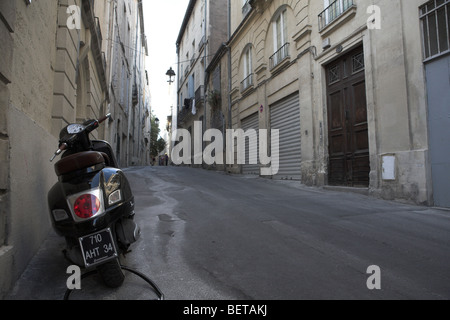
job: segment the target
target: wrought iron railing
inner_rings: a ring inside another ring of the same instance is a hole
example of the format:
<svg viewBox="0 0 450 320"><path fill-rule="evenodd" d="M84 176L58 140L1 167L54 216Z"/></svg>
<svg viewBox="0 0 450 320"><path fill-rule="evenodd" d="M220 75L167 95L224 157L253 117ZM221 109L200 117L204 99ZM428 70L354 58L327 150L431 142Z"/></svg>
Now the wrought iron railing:
<svg viewBox="0 0 450 320"><path fill-rule="evenodd" d="M282 47L275 52L269 59L270 67L270 69L273 69L275 67L281 62L288 57L289 57L289 49L290 45L289 43L285 43Z"/></svg>
<svg viewBox="0 0 450 320"><path fill-rule="evenodd" d="M243 6L242 8L242 12L243 16L245 16L250 12L251 8L252 8L249 0L247 0Z"/></svg>
<svg viewBox="0 0 450 320"><path fill-rule="evenodd" d="M241 82L241 92L243 92L247 89L253 86L254 82L253 81L253 73L249 75Z"/></svg>
<svg viewBox="0 0 450 320"><path fill-rule="evenodd" d="M195 92L195 96L196 104L203 104L204 94L204 86L202 85L200 85Z"/></svg>
<svg viewBox="0 0 450 320"><path fill-rule="evenodd" d="M319 14L319 32L343 14L353 6L354 6L354 0L337 0L332 3L323 11Z"/></svg>
<svg viewBox="0 0 450 320"><path fill-rule="evenodd" d="M200 41L198 47L198 51L200 52L206 43L206 36L203 36Z"/></svg>
<svg viewBox="0 0 450 320"><path fill-rule="evenodd" d="M192 100L190 99L185 99L184 104L178 113L177 119L178 125L181 125L188 117L191 113L192 112L191 108L191 104Z"/></svg>

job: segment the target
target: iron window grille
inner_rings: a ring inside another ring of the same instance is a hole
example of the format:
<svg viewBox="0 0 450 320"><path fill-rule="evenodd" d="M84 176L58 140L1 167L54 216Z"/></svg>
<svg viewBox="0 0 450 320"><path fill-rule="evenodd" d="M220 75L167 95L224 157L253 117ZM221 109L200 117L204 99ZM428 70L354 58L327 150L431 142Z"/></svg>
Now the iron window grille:
<svg viewBox="0 0 450 320"><path fill-rule="evenodd" d="M339 65L335 65L329 69L329 84L333 84L334 83L339 82L340 78L340 70Z"/></svg>
<svg viewBox="0 0 450 320"><path fill-rule="evenodd" d="M422 36L422 41L424 60L426 61L450 52L450 0L432 0L419 7L419 13L421 22Z"/></svg>
<svg viewBox="0 0 450 320"><path fill-rule="evenodd" d="M352 57L352 72L355 73L365 69L364 54L362 51L361 53L357 54Z"/></svg>

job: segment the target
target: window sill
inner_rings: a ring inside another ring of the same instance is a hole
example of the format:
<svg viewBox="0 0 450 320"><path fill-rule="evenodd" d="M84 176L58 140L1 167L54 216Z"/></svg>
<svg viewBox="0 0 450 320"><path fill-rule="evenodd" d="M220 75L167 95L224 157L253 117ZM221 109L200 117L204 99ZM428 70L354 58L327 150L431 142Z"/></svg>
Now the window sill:
<svg viewBox="0 0 450 320"><path fill-rule="evenodd" d="M240 92L242 97L244 97L248 95L249 94L254 91L254 87L255 88L253 84L248 86L244 89L240 91L242 92Z"/></svg>
<svg viewBox="0 0 450 320"><path fill-rule="evenodd" d="M445 51L444 51L429 57L425 59L424 59L423 63L427 63L438 58L445 56L450 54L450 49L449 49Z"/></svg>
<svg viewBox="0 0 450 320"><path fill-rule="evenodd" d="M291 60L290 56L289 55L283 59L270 69L270 72L273 74L275 74L281 70L287 65L290 64Z"/></svg>

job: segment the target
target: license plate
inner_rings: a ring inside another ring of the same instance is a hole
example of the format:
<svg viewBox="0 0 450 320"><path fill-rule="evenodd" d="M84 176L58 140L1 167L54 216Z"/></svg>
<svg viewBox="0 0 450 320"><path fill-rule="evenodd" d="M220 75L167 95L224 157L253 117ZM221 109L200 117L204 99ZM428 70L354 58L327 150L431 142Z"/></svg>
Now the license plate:
<svg viewBox="0 0 450 320"><path fill-rule="evenodd" d="M118 256L111 233L111 231L109 228L99 232L79 238L81 249L86 267L90 267L95 265L112 259Z"/></svg>

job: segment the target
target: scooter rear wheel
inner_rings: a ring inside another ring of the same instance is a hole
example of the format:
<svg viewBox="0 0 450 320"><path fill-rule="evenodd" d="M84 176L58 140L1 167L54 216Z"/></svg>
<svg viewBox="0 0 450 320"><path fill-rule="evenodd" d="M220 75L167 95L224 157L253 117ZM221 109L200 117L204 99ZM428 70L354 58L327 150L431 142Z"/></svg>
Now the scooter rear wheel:
<svg viewBox="0 0 450 320"><path fill-rule="evenodd" d="M118 259L110 261L97 267L97 269L103 281L107 287L114 288L118 288L123 284L125 277L124 273L123 273Z"/></svg>

